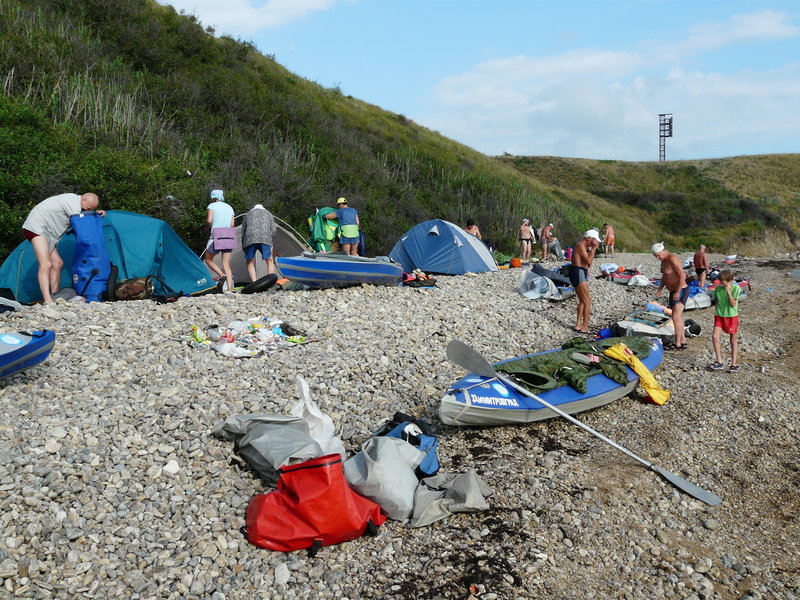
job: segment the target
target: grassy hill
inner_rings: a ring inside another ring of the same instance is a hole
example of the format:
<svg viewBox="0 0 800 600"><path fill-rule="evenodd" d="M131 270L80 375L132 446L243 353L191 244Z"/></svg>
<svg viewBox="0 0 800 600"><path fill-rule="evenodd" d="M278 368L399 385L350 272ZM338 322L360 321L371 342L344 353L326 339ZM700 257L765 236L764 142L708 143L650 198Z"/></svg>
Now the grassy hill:
<svg viewBox="0 0 800 600"><path fill-rule="evenodd" d="M565 197L580 197L593 210L599 211L605 220L615 225L619 246L642 250L654 241L663 239L673 247L691 248L703 243L718 251L763 253L797 245L800 228L800 154L779 155L746 156L707 160L635 163L618 161L573 159L550 157L502 157L497 159L562 192Z"/></svg>
<svg viewBox="0 0 800 600"><path fill-rule="evenodd" d="M619 225L620 243L630 249L645 249L654 237L692 246L699 238L723 245L743 234L755 242L776 227L785 242L796 239L797 192L787 184L797 172L796 157L746 157L742 166L709 160L709 167L690 164L644 165L561 159L492 158L481 154L395 114L303 79L255 50L250 44L226 37L217 38L194 19L149 0L116 0L77 2L70 0L0 0L0 258L21 241L20 226L31 207L45 197L66 191L99 193L103 208L132 210L165 219L197 251L207 238L203 226L209 190L220 187L238 213L259 201L304 234L309 214L345 195L360 214L370 254L386 254L405 230L427 218L443 218L461 224L471 217L504 252L514 251L517 227L524 216L536 223L553 221L563 242L571 243L583 229L607 220ZM653 195L669 203L696 202L700 193L713 193L727 216L725 220L679 219L681 211L655 201ZM774 185L761 187L755 180L774 170ZM794 215L785 225L777 214Z"/></svg>

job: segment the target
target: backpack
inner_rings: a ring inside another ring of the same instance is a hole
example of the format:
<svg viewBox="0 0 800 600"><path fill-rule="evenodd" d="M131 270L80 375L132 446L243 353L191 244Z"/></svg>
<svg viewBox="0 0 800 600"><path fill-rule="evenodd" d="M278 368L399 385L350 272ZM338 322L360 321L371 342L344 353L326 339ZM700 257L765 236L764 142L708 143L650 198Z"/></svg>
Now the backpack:
<svg viewBox="0 0 800 600"><path fill-rule="evenodd" d="M439 442L437 438L431 434L430 426L420 419L415 418L398 411L377 435L383 435L404 440L426 454L415 471L419 479L435 475L440 468L437 452ZM405 429L410 425L415 426L420 433L415 433L413 427L409 432Z"/></svg>
<svg viewBox="0 0 800 600"><path fill-rule="evenodd" d="M160 278L153 275L128 279L117 282L118 266L111 265L105 299L109 301L152 299L162 304L173 302L183 295L182 291L176 292L171 288ZM164 293L157 293L155 285L156 281Z"/></svg>

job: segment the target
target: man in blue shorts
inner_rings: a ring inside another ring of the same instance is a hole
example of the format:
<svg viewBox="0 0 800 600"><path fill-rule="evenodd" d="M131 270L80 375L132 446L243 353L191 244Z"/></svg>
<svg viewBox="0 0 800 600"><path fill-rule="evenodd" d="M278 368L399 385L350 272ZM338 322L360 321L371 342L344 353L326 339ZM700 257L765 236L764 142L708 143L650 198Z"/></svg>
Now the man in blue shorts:
<svg viewBox="0 0 800 600"><path fill-rule="evenodd" d="M588 274L592 264L595 253L600 243L599 233L593 228L584 233L583 239L574 244L569 273L569 279L575 290L578 298L577 318L574 330L580 333L589 334L589 321L591 305L588 282Z"/></svg>
<svg viewBox="0 0 800 600"><path fill-rule="evenodd" d="M258 279L255 264L256 251L260 251L262 258L265 262L269 274L276 273L272 253L273 240L276 229L274 218L270 211L260 204L256 204L244 215L242 223L242 243L243 251L246 261L248 274L252 283Z"/></svg>
<svg viewBox="0 0 800 600"><path fill-rule="evenodd" d="M689 287L686 282L685 274L681 260L676 254L666 251L663 242L652 244L651 253L661 261L661 281L656 294L656 299L660 298L661 292L664 287L670 292L668 306L672 311L672 319L675 332L675 342L667 345L666 350L683 350L687 348L683 319L682 315L689 296Z"/></svg>
<svg viewBox="0 0 800 600"><path fill-rule="evenodd" d="M347 198L341 197L337 200L337 209L325 216L329 219L338 219L341 231L340 240L340 244L345 254L356 256L358 255L359 231L359 218L356 210L348 206Z"/></svg>

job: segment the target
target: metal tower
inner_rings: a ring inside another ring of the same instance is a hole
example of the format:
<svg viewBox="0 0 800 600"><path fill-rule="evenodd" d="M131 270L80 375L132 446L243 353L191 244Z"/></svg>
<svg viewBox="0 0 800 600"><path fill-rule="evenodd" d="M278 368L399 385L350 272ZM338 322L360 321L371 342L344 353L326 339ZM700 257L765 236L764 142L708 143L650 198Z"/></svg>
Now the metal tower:
<svg viewBox="0 0 800 600"><path fill-rule="evenodd" d="M666 160L665 143L666 138L673 136L673 118L671 113L666 114L659 114L659 161L662 162Z"/></svg>

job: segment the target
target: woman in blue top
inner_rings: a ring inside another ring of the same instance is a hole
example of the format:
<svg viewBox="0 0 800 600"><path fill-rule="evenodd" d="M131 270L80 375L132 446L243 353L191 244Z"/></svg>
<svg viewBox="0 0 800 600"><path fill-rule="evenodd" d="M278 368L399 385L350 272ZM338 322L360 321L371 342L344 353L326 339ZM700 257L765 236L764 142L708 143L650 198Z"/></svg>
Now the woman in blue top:
<svg viewBox="0 0 800 600"><path fill-rule="evenodd" d="M341 232L340 239L341 247L345 254L356 256L359 242L359 218L356 210L352 208L348 207L348 202L346 198L342 197L337 200L337 209L325 216L329 219L337 219L340 225Z"/></svg>
<svg viewBox="0 0 800 600"><path fill-rule="evenodd" d="M210 195L213 202L207 206L207 224L211 227L211 232L204 257L204 261L207 267L220 278L225 278L227 285L225 292L232 293L234 288L234 281L231 266L232 250L226 249L218 250L214 248L214 241L213 229L220 227L234 227L234 212L232 207L224 201L223 190L213 190ZM216 254L222 252L222 270L213 262Z"/></svg>

